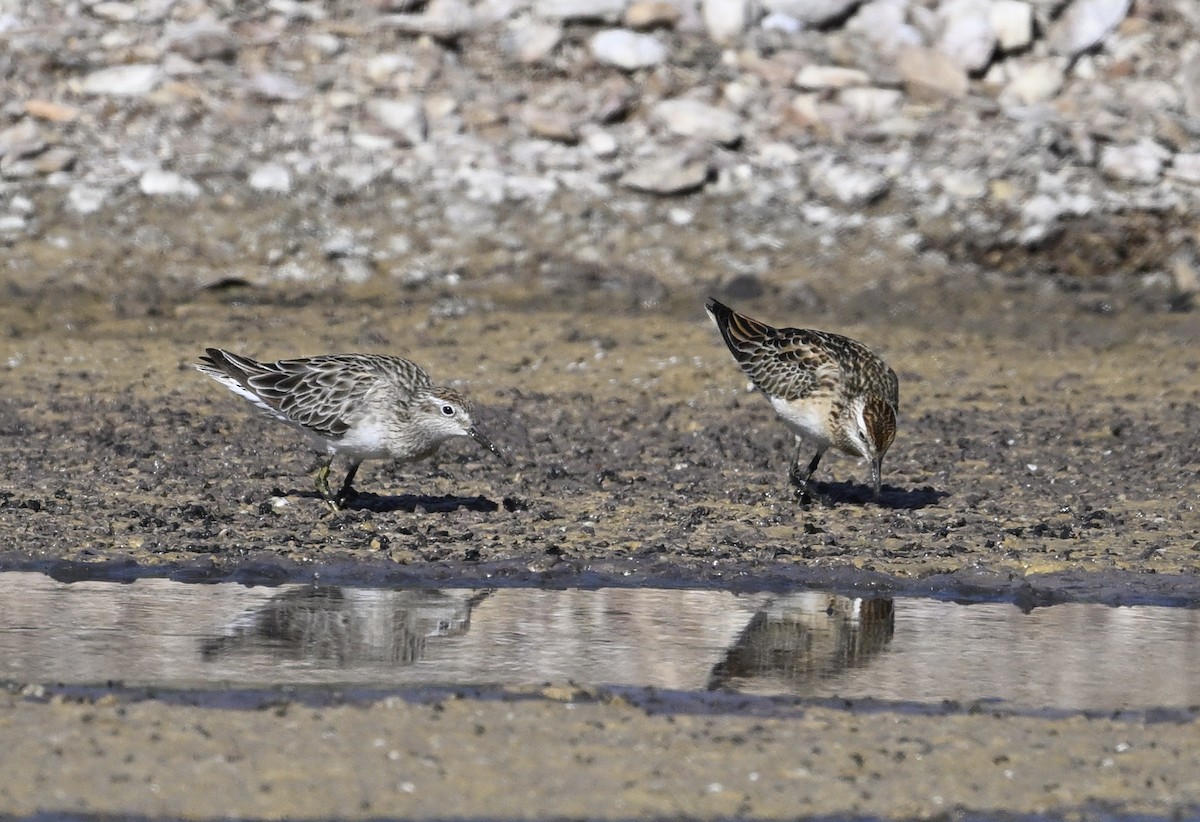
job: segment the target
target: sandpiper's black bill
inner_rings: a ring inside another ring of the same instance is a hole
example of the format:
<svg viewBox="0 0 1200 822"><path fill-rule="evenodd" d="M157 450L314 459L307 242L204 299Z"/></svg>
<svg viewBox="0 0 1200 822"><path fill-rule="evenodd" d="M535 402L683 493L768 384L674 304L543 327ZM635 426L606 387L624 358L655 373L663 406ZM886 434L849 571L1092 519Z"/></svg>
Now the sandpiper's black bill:
<svg viewBox="0 0 1200 822"><path fill-rule="evenodd" d="M511 459L502 451L489 439L475 427L471 427L467 432L475 441L498 457L503 462L507 465L511 465Z"/></svg>

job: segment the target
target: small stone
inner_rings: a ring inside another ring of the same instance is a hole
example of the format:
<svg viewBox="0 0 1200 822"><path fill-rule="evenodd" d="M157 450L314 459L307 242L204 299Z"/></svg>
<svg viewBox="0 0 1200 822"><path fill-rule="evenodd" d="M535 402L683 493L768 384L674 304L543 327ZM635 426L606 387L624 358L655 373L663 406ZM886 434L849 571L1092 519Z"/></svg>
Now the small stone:
<svg viewBox="0 0 1200 822"><path fill-rule="evenodd" d="M410 146L416 145L425 141L428 127L422 100L414 98L405 100L373 99L367 102L366 107L367 112L405 145Z"/></svg>
<svg viewBox="0 0 1200 822"><path fill-rule="evenodd" d="M942 33L936 48L969 73L976 74L984 70L990 62L996 47L996 35L990 22L991 0L949 0L940 6L938 14L942 22Z"/></svg>
<svg viewBox="0 0 1200 822"><path fill-rule="evenodd" d="M1183 108L1187 115L1193 118L1200 118L1200 49L1195 49L1192 54L1183 64L1179 73L1179 86L1183 95Z"/></svg>
<svg viewBox="0 0 1200 822"><path fill-rule="evenodd" d="M153 64L129 64L109 67L92 72L83 79L81 88L84 94L118 96L135 96L147 94L155 89L161 81L163 76L160 68Z"/></svg>
<svg viewBox="0 0 1200 822"><path fill-rule="evenodd" d="M96 17L113 22L131 22L137 18L138 12L135 4L127 2L116 2L112 0L107 0L89 6L88 11Z"/></svg>
<svg viewBox="0 0 1200 822"><path fill-rule="evenodd" d="M969 90L969 80L966 71L947 56L936 50L922 47L905 47L900 50L895 65L901 75L910 94L919 99L964 98Z"/></svg>
<svg viewBox="0 0 1200 822"><path fill-rule="evenodd" d="M289 169L284 165L277 163L266 163L257 167L251 174L248 183L254 190L281 193L288 193L292 187L292 178Z"/></svg>
<svg viewBox="0 0 1200 822"><path fill-rule="evenodd" d="M855 118L862 121L879 120L892 114L900 108L903 102L903 94L899 90L867 87L843 89L838 95L838 101L849 108Z"/></svg>
<svg viewBox="0 0 1200 822"><path fill-rule="evenodd" d="M620 183L633 190L662 195L674 195L687 193L701 188L708 180L710 173L710 168L707 160L681 155L673 155L655 159L642 164L629 171L620 178Z"/></svg>
<svg viewBox="0 0 1200 822"><path fill-rule="evenodd" d="M890 2L889 0L877 0L862 5L847 24L847 31L864 36L882 56L892 57L898 54L901 49L909 47L919 47L925 45L925 40L920 31L907 22L907 3Z"/></svg>
<svg viewBox="0 0 1200 822"><path fill-rule="evenodd" d="M664 61L667 54L666 47L652 35L638 33L625 29L610 29L598 33L593 36L590 43L591 52L597 61L629 71L656 66Z"/></svg>
<svg viewBox="0 0 1200 822"><path fill-rule="evenodd" d="M42 100L34 99L24 102L24 111L31 116L36 118L53 122L67 123L72 122L79 117L80 110L72 106Z"/></svg>
<svg viewBox="0 0 1200 822"><path fill-rule="evenodd" d="M1051 27L1047 38L1050 50L1054 53L1074 57L1098 45L1114 31L1128 13L1131 0L1074 0L1066 10Z"/></svg>
<svg viewBox="0 0 1200 822"><path fill-rule="evenodd" d="M1200 185L1200 153L1181 153L1175 155L1171 166L1167 173L1172 179L1195 185Z"/></svg>
<svg viewBox="0 0 1200 822"><path fill-rule="evenodd" d="M673 133L682 136L704 139L726 146L736 144L742 137L742 119L735 113L694 100L684 99L672 99L660 102L654 109L654 116Z"/></svg>
<svg viewBox="0 0 1200 822"><path fill-rule="evenodd" d="M989 20L996 37L998 47L1001 51L1008 52L1023 50L1033 42L1033 26L1034 18L1032 6L1024 0L994 0L989 13Z"/></svg>
<svg viewBox="0 0 1200 822"><path fill-rule="evenodd" d="M888 178L881 173L867 169L854 167L841 163L828 163L817 167L813 170L811 181L816 191L829 199L833 199L846 206L855 208L867 205L877 200L888 192L890 185Z"/></svg>
<svg viewBox="0 0 1200 822"><path fill-rule="evenodd" d="M678 5L668 0L635 0L625 10L623 22L626 27L636 30L644 30L656 28L669 28L674 26L682 16L682 12Z"/></svg>
<svg viewBox="0 0 1200 822"><path fill-rule="evenodd" d="M309 92L305 87L289 76L268 72L259 72L251 77L247 82L247 86L257 97L270 102L292 102L304 99Z"/></svg>
<svg viewBox="0 0 1200 822"><path fill-rule="evenodd" d="M100 210L109 196L109 191L85 185L78 185L71 188L67 196L68 207L77 214L86 215L94 213Z"/></svg>
<svg viewBox="0 0 1200 822"><path fill-rule="evenodd" d="M822 27L846 17L860 4L861 0L763 0L763 6L768 12L786 15L795 19L806 27Z"/></svg>
<svg viewBox="0 0 1200 822"><path fill-rule="evenodd" d="M143 173L139 181L139 188L142 193L148 196L175 196L187 199L193 199L201 193L200 187L193 181L177 173L158 169L150 169Z"/></svg>
<svg viewBox="0 0 1200 822"><path fill-rule="evenodd" d="M749 25L750 15L750 0L701 0L701 15L709 37L718 43L728 43L740 37Z"/></svg>
<svg viewBox="0 0 1200 822"><path fill-rule="evenodd" d="M587 147L595 156L601 159L611 159L617 155L619 150L619 144L615 137L606 131L597 130L588 134L585 139Z"/></svg>
<svg viewBox="0 0 1200 822"><path fill-rule="evenodd" d="M46 175L70 169L74 164L77 157L75 150L60 146L52 148L36 157L33 161L34 170L41 174Z"/></svg>
<svg viewBox="0 0 1200 822"><path fill-rule="evenodd" d="M169 30L167 36L167 49L197 63L207 60L231 61L236 58L238 42L230 29L224 24L206 20L201 20L182 25Z"/></svg>
<svg viewBox="0 0 1200 822"><path fill-rule="evenodd" d="M1170 157L1170 152L1153 142L1143 139L1136 143L1125 145L1106 145L1101 152L1099 166L1102 173L1113 179L1127 182L1148 184L1157 182L1161 176L1164 164Z"/></svg>
<svg viewBox="0 0 1200 822"><path fill-rule="evenodd" d="M423 14L402 14L390 15L380 18L382 23L404 33L429 36L442 41L454 41L473 31L477 27L473 9L463 0L432 0Z"/></svg>
<svg viewBox="0 0 1200 822"><path fill-rule="evenodd" d="M521 63L530 64L542 62L550 56L562 40L563 32L561 25L536 21L525 18L520 18L509 23L500 39L500 45L504 52Z"/></svg>
<svg viewBox="0 0 1200 822"><path fill-rule="evenodd" d="M797 87L810 90L833 89L840 89L852 86L864 86L870 84L870 75L863 71L856 69L833 66L826 66L810 64L801 69L793 82Z"/></svg>
<svg viewBox="0 0 1200 822"><path fill-rule="evenodd" d="M16 124L0 132L0 157L8 161L35 155L45 150L47 144L33 118L24 118Z"/></svg>
<svg viewBox="0 0 1200 822"><path fill-rule="evenodd" d="M526 108L523 113L523 120L533 136L573 146L579 142L579 132L574 122L567 116L557 112L547 111L540 106Z"/></svg>
<svg viewBox="0 0 1200 822"><path fill-rule="evenodd" d="M1049 58L1040 60L1022 61L1010 61L1007 70L1010 78L1000 95L1000 101L1007 104L1031 105L1052 99L1061 89L1065 81L1067 62L1066 58Z"/></svg>
<svg viewBox="0 0 1200 822"><path fill-rule="evenodd" d="M569 22L602 21L612 23L621 19L626 5L626 0L535 0L533 11L539 17Z"/></svg>

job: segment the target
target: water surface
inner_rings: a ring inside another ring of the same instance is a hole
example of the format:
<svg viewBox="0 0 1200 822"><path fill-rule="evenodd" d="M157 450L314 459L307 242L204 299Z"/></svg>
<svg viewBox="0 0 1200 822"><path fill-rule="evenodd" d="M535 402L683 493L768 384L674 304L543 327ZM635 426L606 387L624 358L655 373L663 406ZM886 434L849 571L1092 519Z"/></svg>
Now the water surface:
<svg viewBox="0 0 1200 822"><path fill-rule="evenodd" d="M762 695L862 698L920 703L991 700L1017 708L1098 709L1184 708L1200 705L1200 611L1182 609L1066 604L1025 613L1007 603L962 605L929 599L863 599L812 591L784 594L641 588L585 590L497 589L367 589L290 585L249 588L238 584L192 585L164 580L60 583L37 573L4 573L0 575L0 680L77 685L115 683L173 688L297 685L414 686L580 684L660 687L686 691L723 690Z"/></svg>

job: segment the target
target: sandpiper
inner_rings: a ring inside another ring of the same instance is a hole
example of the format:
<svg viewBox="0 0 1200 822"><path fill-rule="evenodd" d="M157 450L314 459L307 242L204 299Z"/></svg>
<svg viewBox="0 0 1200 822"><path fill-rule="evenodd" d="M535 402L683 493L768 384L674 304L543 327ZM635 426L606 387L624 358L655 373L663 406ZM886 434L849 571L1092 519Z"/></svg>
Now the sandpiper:
<svg viewBox="0 0 1200 822"><path fill-rule="evenodd" d="M336 507L344 507L357 496L352 484L360 464L365 460L390 458L404 463L430 457L445 440L467 435L507 463L507 458L472 422L470 402L458 391L433 384L426 370L405 358L368 354L329 355L265 362L209 347L195 368L274 416L311 434L324 446L327 456L316 477L317 490ZM350 467L337 495L331 495L328 479L333 458L340 453L350 459Z"/></svg>
<svg viewBox="0 0 1200 822"><path fill-rule="evenodd" d="M882 359L860 343L844 336L810 329L774 328L735 311L711 298L705 307L743 371L770 402L779 416L796 437L797 450L788 474L799 496L803 496L824 452L830 447L871 460L874 499L879 499L883 458L895 436L898 405L898 382L896 374ZM803 473L800 468L805 440L816 446L816 453Z"/></svg>

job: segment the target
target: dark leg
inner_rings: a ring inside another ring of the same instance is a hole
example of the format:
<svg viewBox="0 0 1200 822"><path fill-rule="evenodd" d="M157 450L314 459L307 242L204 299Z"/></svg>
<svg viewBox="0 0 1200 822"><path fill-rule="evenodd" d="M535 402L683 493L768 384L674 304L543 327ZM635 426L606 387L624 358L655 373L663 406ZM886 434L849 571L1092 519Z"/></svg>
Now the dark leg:
<svg viewBox="0 0 1200 822"><path fill-rule="evenodd" d="M806 471L802 473L800 469L801 458L803 451L803 443L798 443L797 450L789 471L789 479L796 488L796 495L802 498L807 495L808 483L818 466L825 449L819 448L807 467Z"/></svg>
<svg viewBox="0 0 1200 822"><path fill-rule="evenodd" d="M352 484L361 461L352 463L335 500L335 504L340 508L344 508L357 496L357 492L353 489Z"/></svg>

